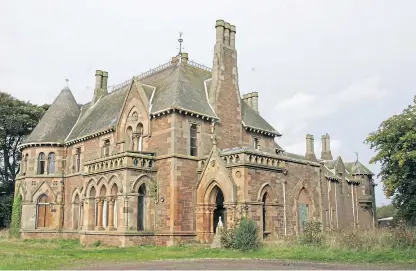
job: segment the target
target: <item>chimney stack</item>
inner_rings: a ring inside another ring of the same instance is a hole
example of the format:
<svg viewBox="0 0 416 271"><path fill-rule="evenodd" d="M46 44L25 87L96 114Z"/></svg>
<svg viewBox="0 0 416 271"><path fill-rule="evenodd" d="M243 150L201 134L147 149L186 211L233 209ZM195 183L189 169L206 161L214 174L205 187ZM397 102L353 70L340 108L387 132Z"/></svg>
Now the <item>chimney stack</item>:
<svg viewBox="0 0 416 271"><path fill-rule="evenodd" d="M95 103L99 100L99 98L107 94L108 94L107 89L108 72L99 70L96 70L95 76L96 80L95 85L93 100L92 102Z"/></svg>
<svg viewBox="0 0 416 271"><path fill-rule="evenodd" d="M306 156L305 154L306 159L312 161L316 161L316 157L314 151L314 139L313 135L309 134L307 134L306 137Z"/></svg>
<svg viewBox="0 0 416 271"><path fill-rule="evenodd" d="M228 46L230 45L230 35L231 25L227 22L225 22L224 29L224 44Z"/></svg>
<svg viewBox="0 0 416 271"><path fill-rule="evenodd" d="M258 113L259 112L258 109L258 92L252 92L251 95L251 100L252 98L251 103L252 109Z"/></svg>
<svg viewBox="0 0 416 271"><path fill-rule="evenodd" d="M333 160L333 158L330 147L330 138L329 134L324 134L326 135L322 135L322 146L321 159L324 160Z"/></svg>
<svg viewBox="0 0 416 271"><path fill-rule="evenodd" d="M258 92L251 92L253 93L248 93L243 95L243 99L246 103L251 108L258 113Z"/></svg>
<svg viewBox="0 0 416 271"><path fill-rule="evenodd" d="M172 56L171 63L173 65L177 65L179 62L179 57L177 56L173 57Z"/></svg>

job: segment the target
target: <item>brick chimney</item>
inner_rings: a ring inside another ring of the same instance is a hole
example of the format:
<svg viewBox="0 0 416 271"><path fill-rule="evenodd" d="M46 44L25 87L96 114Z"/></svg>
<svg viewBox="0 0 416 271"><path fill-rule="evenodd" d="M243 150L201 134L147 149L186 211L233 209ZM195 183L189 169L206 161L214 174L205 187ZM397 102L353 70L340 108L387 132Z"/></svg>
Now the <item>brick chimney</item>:
<svg viewBox="0 0 416 271"><path fill-rule="evenodd" d="M324 160L333 160L333 158L330 147L330 138L329 134L324 134L326 135L322 135L321 141L322 139L322 144L321 159Z"/></svg>
<svg viewBox="0 0 416 271"><path fill-rule="evenodd" d="M253 93L248 93L244 95L243 94L243 99L246 103L248 105L255 111L258 113L258 92L251 92Z"/></svg>
<svg viewBox="0 0 416 271"><path fill-rule="evenodd" d="M99 98L103 96L108 94L107 90L108 72L99 70L96 70L95 77L96 83L95 81L95 86L93 100L92 102L95 103L99 100Z"/></svg>
<svg viewBox="0 0 416 271"><path fill-rule="evenodd" d="M188 63L188 53L184 53L186 52L182 53L181 54L181 63L186 64Z"/></svg>
<svg viewBox="0 0 416 271"><path fill-rule="evenodd" d="M305 156L307 160L313 161L317 161L314 151L314 139L313 135L309 134L307 134L306 137L306 154Z"/></svg>
<svg viewBox="0 0 416 271"><path fill-rule="evenodd" d="M217 135L217 147L224 149L227 148L237 147L242 145L241 99L238 82L237 53L235 46L235 41L236 27L222 20L217 20L215 25L216 31L216 43L214 49L214 53L212 69L212 81L208 97L211 105L220 119L219 124L216 129Z"/></svg>

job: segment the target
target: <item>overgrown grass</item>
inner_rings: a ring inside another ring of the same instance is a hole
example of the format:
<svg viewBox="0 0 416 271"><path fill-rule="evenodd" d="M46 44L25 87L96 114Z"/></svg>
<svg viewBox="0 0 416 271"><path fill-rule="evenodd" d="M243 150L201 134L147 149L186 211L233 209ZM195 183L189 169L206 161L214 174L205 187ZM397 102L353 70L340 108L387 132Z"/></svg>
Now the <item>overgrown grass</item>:
<svg viewBox="0 0 416 271"><path fill-rule="evenodd" d="M213 249L205 248L195 245L187 245L175 247L165 247L143 246L125 248L107 247L82 247L78 240L66 240L62 239L50 240L22 240L0 239L0 269L57 269L75 267L83 267L87 264L100 263L114 263L169 259L233 258L253 258L299 260L325 262L354 263L395 264L415 264L416 254L416 249L412 248L386 248L378 247L371 250L344 249L326 246L302 245L295 240L287 241L271 246L265 246L255 251L246 252L224 249Z"/></svg>

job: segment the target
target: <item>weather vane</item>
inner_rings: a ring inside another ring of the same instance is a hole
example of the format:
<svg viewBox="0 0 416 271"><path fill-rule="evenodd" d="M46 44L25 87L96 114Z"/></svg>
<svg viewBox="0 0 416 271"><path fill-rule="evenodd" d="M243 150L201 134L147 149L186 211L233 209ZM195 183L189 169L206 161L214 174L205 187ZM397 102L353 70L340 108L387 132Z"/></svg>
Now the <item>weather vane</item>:
<svg viewBox="0 0 416 271"><path fill-rule="evenodd" d="M355 152L356 157L356 161L358 161L358 152Z"/></svg>
<svg viewBox="0 0 416 271"><path fill-rule="evenodd" d="M183 49L182 46L183 39L182 38L183 32L179 32L179 37L178 41L180 46L179 49L178 57L179 56L181 56L182 50Z"/></svg>
<svg viewBox="0 0 416 271"><path fill-rule="evenodd" d="M68 89L68 85L69 79L66 78L65 80L66 82L66 86Z"/></svg>

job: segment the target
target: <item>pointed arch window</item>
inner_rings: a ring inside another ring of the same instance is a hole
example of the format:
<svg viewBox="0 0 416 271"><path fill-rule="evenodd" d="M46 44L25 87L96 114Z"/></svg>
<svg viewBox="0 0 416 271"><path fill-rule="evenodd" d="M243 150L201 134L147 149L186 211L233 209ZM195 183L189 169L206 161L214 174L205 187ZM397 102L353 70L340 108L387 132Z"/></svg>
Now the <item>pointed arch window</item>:
<svg viewBox="0 0 416 271"><path fill-rule="evenodd" d="M77 148L76 151L76 172L79 172L80 170L81 153L81 148Z"/></svg>
<svg viewBox="0 0 416 271"><path fill-rule="evenodd" d="M138 190L138 209L137 226L137 230L139 231L143 231L145 226L145 212L146 210L145 205L146 187L144 183L142 184L141 184Z"/></svg>
<svg viewBox="0 0 416 271"><path fill-rule="evenodd" d="M46 163L45 159L45 155L42 151L40 154L39 152L38 159L38 166L37 173L40 174L45 174L45 163Z"/></svg>
<svg viewBox="0 0 416 271"><path fill-rule="evenodd" d="M142 145L143 143L143 124L141 123L140 122L137 126L136 130L137 134L137 141L138 141L137 145L137 149L138 151L142 151L143 147Z"/></svg>
<svg viewBox="0 0 416 271"><path fill-rule="evenodd" d="M52 152L48 154L48 174L55 174L55 153Z"/></svg>
<svg viewBox="0 0 416 271"><path fill-rule="evenodd" d="M127 144L126 149L129 150L133 150L134 145L133 142L134 142L133 139L133 132L132 127L129 126L126 130L126 146Z"/></svg>

